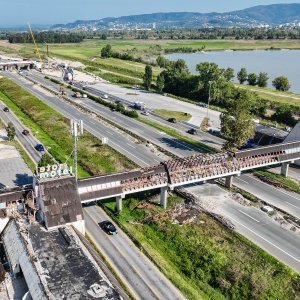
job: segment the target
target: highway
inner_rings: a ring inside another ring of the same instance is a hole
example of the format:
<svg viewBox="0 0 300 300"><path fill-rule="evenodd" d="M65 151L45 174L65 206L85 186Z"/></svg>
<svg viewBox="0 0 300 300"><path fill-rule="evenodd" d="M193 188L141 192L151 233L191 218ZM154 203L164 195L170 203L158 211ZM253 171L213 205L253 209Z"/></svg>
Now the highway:
<svg viewBox="0 0 300 300"><path fill-rule="evenodd" d="M105 254L106 256L116 269L116 270L125 281L128 286L132 289L133 294L136 294L136 299L185 299L182 295L150 261L147 257L143 255L129 239L119 228L117 239L112 239L107 236L93 220L98 221L110 218L105 213L95 206L91 206L84 209L85 214L86 228L87 231L92 237ZM19 121L12 113L5 113L1 110L0 114L1 118L3 113L5 118L10 114L9 119L15 126L19 130L24 128ZM34 154L31 137L24 137L20 136L20 140L25 148L31 150L30 153ZM34 156L35 163L39 161L39 157ZM122 251L126 256L118 257ZM27 88L26 84L22 83L22 87ZM34 139L34 143L41 143ZM40 98L43 100L43 93ZM37 96L39 94L33 93Z"/></svg>
<svg viewBox="0 0 300 300"><path fill-rule="evenodd" d="M84 208L84 213L87 231L97 245L109 260L111 265L118 271L134 293L137 299L167 299L173 300L180 299L184 299L183 295L173 286L170 282L153 264L133 243L117 226L118 234L113 236L109 236L99 228L99 222L106 220L112 221L99 206L93 205Z"/></svg>
<svg viewBox="0 0 300 300"><path fill-rule="evenodd" d="M245 174L240 177L234 178L234 185L252 194L270 204L281 209L286 212L300 219L300 197L298 194L290 192L283 190L276 189L272 186L265 183L261 181L252 175L247 175Z"/></svg>
<svg viewBox="0 0 300 300"><path fill-rule="evenodd" d="M117 147L121 144L123 146L122 142L124 139L122 135L118 133L115 129L108 128L103 125L99 122L95 120L90 116L81 112L73 107L73 106L55 97L51 96L45 97L45 93L36 90L32 85L24 81L24 79L20 79L20 76L11 73L7 73L7 76L11 78L18 83L36 95L42 100L69 118L75 118L84 120L88 126L86 128L91 130L94 135L96 135L98 131L92 130L94 128L88 127L93 125L95 129L96 124L102 127L98 130L104 132L109 129L110 129L114 135L118 135L118 140L113 144L111 144L112 147L119 151ZM143 162L138 160L137 163L142 166L146 164L153 164L161 158L150 152L145 146L140 149L140 154L143 158ZM245 222L247 228L251 229L252 225L251 218L245 220L243 213L237 211L235 215L236 222ZM273 187L270 193L270 197L277 195L285 200L286 194ZM277 235L284 237L287 233L287 231L281 228ZM259 181L254 182L254 188L258 188L263 184ZM287 241L287 243L291 243L291 248L294 243L297 243L297 237L293 240ZM250 239L252 235L251 232L246 232L245 230L244 235ZM249 179L244 174L239 178L247 182ZM257 240L257 244L263 248L264 244L261 240ZM274 247L274 252L270 251L273 255L277 255L276 250L275 252L276 247L270 244L270 247ZM273 242L273 238L270 232L270 242ZM130 158L131 158L130 154L125 152L125 155ZM259 197L264 201L263 195ZM90 125L90 124L91 121L95 122ZM126 141L126 144L130 142L131 141ZM112 116L115 112L111 112ZM149 157L151 153L152 158ZM277 258L282 259L281 256ZM123 139L119 139L121 136ZM268 231L268 228L264 229Z"/></svg>
<svg viewBox="0 0 300 300"><path fill-rule="evenodd" d="M39 89L34 85L15 73L8 72L4 74L14 81L40 99L48 105L69 119L83 120L85 129L93 135L101 140L104 137L108 137L108 145L132 160L140 166L144 166L158 163L163 160L149 150L146 146L136 143L127 137L122 133L102 123L95 118L79 110L70 104L44 90L41 88Z"/></svg>
<svg viewBox="0 0 300 300"><path fill-rule="evenodd" d="M16 130L16 137L20 142L23 146L24 150L32 157L35 162L39 161L43 153L44 152L38 152L34 147L39 143L40 143L33 135L33 133L29 133L31 134L26 136L22 134L22 131L27 128L23 125L11 110L8 112L4 112L3 109L6 105L0 101L0 117L7 125L8 121L13 123Z"/></svg>
<svg viewBox="0 0 300 300"><path fill-rule="evenodd" d="M205 206L209 210L226 216L235 226L237 231L283 262L290 267L300 273L300 239L298 235L281 227L279 223L270 218L266 213L252 206L245 206L233 200L227 191L214 184L202 184L198 185L194 184L185 187L185 189L196 196Z"/></svg>

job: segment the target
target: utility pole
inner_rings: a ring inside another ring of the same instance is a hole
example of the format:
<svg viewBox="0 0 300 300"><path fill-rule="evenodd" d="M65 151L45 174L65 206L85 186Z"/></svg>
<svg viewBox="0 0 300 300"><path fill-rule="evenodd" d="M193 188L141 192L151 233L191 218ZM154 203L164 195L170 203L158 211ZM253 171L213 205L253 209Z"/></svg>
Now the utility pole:
<svg viewBox="0 0 300 300"><path fill-rule="evenodd" d="M83 121L81 120L71 120L71 133L74 139L74 145L73 154L74 152L73 159L73 164L75 172L75 177L77 182L78 175L77 164L77 145L78 137L83 135Z"/></svg>
<svg viewBox="0 0 300 300"><path fill-rule="evenodd" d="M207 117L209 120L209 108L211 97L211 87L212 81L207 82L209 83L209 95L208 99L207 112Z"/></svg>

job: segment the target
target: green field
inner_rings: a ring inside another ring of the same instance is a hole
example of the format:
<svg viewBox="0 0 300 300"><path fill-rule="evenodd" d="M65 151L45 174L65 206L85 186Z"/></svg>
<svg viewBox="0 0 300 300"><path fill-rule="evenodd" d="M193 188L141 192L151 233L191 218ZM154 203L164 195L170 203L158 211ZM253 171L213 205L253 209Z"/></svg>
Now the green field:
<svg viewBox="0 0 300 300"><path fill-rule="evenodd" d="M176 118L177 121L188 121L192 116L192 115L187 113L175 111L159 109L154 110L155 113L167 118Z"/></svg>
<svg viewBox="0 0 300 300"><path fill-rule="evenodd" d="M295 273L271 256L238 234L232 232L225 228L216 221L204 213L199 213L194 223L182 225L175 224L157 204L147 203L140 209L136 207L138 201L145 200L149 197L140 195L139 200L132 198L124 200L123 212L115 217L147 252L151 258L174 284L185 294L188 299L216 299L255 299L283 299L300 300L300 276ZM169 196L168 212L176 204L182 203L182 198ZM104 204L113 214L116 202L107 200ZM142 221L152 216L161 216L154 220Z"/></svg>

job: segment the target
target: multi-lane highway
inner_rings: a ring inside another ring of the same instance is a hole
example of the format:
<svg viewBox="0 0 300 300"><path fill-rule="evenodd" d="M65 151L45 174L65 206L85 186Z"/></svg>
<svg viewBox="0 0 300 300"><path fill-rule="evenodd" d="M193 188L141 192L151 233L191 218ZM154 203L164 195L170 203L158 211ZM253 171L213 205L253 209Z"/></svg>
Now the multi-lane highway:
<svg viewBox="0 0 300 300"><path fill-rule="evenodd" d="M84 213L87 231L94 241L109 260L111 265L120 273L124 280L129 286L130 290L134 291L134 295L136 299L168 299L173 300L180 299L184 299L183 295L173 286L170 282L153 264L150 260L141 253L131 240L116 226L118 229L118 234L113 236L108 235L99 229L99 222L109 219L105 212L100 207L93 205L84 208Z"/></svg>
<svg viewBox="0 0 300 300"><path fill-rule="evenodd" d="M94 241L104 254L116 270L119 275L137 299L184 299L183 295L174 287L171 283L150 261L150 260L139 251L124 233L119 229L119 233L116 239L109 238L97 224L101 221L110 219L99 207L93 206L84 209L87 232L91 235ZM41 154L37 153L34 147L39 141L32 136L22 136L22 132L25 127L12 112L6 113L1 110L0 115L3 120L12 122L17 130L16 132L20 141L36 163L39 161ZM72 109L68 112L72 113ZM35 93L36 97L39 95ZM26 87L26 84L22 87Z"/></svg>
<svg viewBox="0 0 300 300"><path fill-rule="evenodd" d="M46 95L47 93L35 87L16 74L9 73L6 75L37 96L46 103L69 118L83 119L86 124L86 129L96 136L98 137L102 137L103 133L107 136L108 129L109 131L118 138L110 145L117 150L132 159L132 153L134 153L135 158L134 160L140 165L152 164L161 160L162 158L151 152L145 147L141 146L137 152L133 150L137 145L129 139L125 138L125 143L128 147L132 147L130 153L122 151L124 140L124 136L114 128L109 127L104 125L100 122L89 115L82 112L60 99L51 95ZM289 255L282 252L280 256L278 254L278 235L292 248L296 245L298 237L296 234L294 239L288 239L287 236L291 233L288 233L277 224L270 223L269 227L264 226L264 228L260 231L264 232L265 238L253 240L252 225L253 219L249 218L245 218L245 214L237 210L234 216L235 220L251 230L241 232L247 237L255 242L259 245L264 248L265 243L264 239L269 241L268 251L275 256L290 265ZM265 184L258 181L251 181L246 174L238 178L248 183L258 190ZM276 195L286 200L286 194L282 191L272 187L270 191L269 197ZM182 146L179 156L189 156L191 150ZM257 220L259 221L257 229L264 224L265 220L261 219L261 215L257 215ZM116 113L109 111L108 116L112 119L116 117ZM102 110L102 106L99 104L94 104L98 106L97 110ZM224 210L224 215L230 217L229 212ZM259 196L263 200L269 200L265 199L263 194ZM299 253L296 253L296 259L300 259ZM251 209L258 211L255 207ZM149 127L149 130L155 130ZM177 152L177 149L172 150Z"/></svg>
<svg viewBox="0 0 300 300"><path fill-rule="evenodd" d="M280 224L270 217L264 212L252 206L247 206L243 205L238 202L233 200L231 194L214 184L193 184L185 188L197 198L201 204L205 206L207 210L224 215L234 224L237 231L283 262L288 265L293 269L300 273L300 239L298 235L293 232L281 227Z"/></svg>

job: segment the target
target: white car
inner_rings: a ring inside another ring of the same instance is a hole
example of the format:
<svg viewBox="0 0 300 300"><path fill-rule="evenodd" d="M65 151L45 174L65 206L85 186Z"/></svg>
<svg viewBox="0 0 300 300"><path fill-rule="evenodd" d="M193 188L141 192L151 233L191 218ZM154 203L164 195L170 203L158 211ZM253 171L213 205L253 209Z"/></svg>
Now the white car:
<svg viewBox="0 0 300 300"><path fill-rule="evenodd" d="M147 116L149 116L149 112L146 111L142 111L141 114Z"/></svg>
<svg viewBox="0 0 300 300"><path fill-rule="evenodd" d="M268 206L264 206L260 209L263 211L267 213L273 213L274 211L274 209L272 207Z"/></svg>
<svg viewBox="0 0 300 300"><path fill-rule="evenodd" d="M82 94L82 98L87 98L87 94Z"/></svg>
<svg viewBox="0 0 300 300"><path fill-rule="evenodd" d="M103 97L104 99L108 99L108 95L106 94L104 94Z"/></svg>

